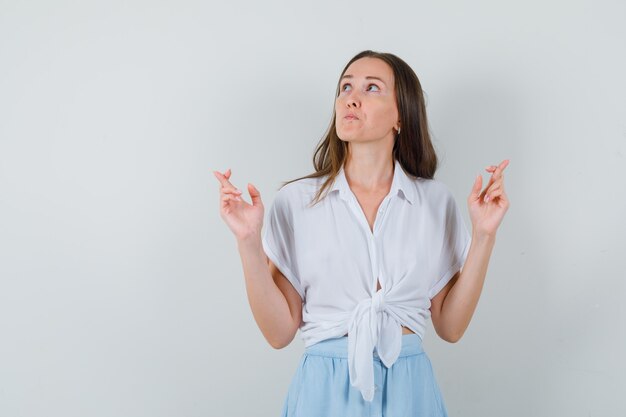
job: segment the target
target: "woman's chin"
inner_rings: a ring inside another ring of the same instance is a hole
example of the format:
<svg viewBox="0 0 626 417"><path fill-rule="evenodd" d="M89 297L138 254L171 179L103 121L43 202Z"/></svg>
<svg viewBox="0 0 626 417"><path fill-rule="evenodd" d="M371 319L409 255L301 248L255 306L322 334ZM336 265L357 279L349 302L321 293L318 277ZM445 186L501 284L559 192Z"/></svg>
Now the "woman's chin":
<svg viewBox="0 0 626 417"><path fill-rule="evenodd" d="M346 141L352 141L359 140L359 135L354 132L342 130L341 132L337 130L337 135L341 140Z"/></svg>
<svg viewBox="0 0 626 417"><path fill-rule="evenodd" d="M368 140L358 135L350 134L345 134L341 135L337 135L342 141L347 142L356 142L354 143L361 142L367 142Z"/></svg>

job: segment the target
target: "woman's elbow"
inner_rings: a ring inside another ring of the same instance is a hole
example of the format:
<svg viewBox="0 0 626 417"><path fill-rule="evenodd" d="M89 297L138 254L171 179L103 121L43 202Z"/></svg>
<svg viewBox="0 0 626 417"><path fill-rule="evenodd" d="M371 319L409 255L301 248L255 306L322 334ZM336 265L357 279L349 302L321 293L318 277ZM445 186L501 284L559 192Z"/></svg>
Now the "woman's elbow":
<svg viewBox="0 0 626 417"><path fill-rule="evenodd" d="M438 334L440 338L447 342L452 343L457 343L462 337L464 333L463 331L445 331L442 329L436 329L436 333Z"/></svg>
<svg viewBox="0 0 626 417"><path fill-rule="evenodd" d="M450 343L456 343L460 340L462 336L450 336L452 337L442 338L446 341Z"/></svg>
<svg viewBox="0 0 626 417"><path fill-rule="evenodd" d="M266 339L272 348L277 349L282 349L289 345L293 340L297 332L298 328L294 324L288 331L281 334L270 336L266 336Z"/></svg>
<svg viewBox="0 0 626 417"><path fill-rule="evenodd" d="M269 343L271 347L277 350L282 349L288 346L293 340L295 335L290 336L292 337L287 337L272 339L268 339L268 343Z"/></svg>

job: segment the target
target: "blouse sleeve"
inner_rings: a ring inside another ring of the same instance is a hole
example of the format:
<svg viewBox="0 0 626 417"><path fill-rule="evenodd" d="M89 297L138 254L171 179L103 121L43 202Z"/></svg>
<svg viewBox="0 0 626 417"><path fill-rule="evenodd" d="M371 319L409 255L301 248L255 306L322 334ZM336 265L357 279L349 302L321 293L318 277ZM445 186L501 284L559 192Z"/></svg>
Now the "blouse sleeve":
<svg viewBox="0 0 626 417"><path fill-rule="evenodd" d="M442 225L442 237L439 242L440 246L440 257L436 267L437 274L435 276L436 280L429 290L429 298L432 299L452 278L461 268L465 262L469 249L471 241L471 236L466 227L461 213L452 194L448 190L446 200L444 221Z"/></svg>
<svg viewBox="0 0 626 417"><path fill-rule="evenodd" d="M287 196L281 189L278 192L269 210L264 232L262 236L262 245L265 252L268 257L289 281L304 301L304 293L299 278L295 252L294 231L292 221L292 214Z"/></svg>

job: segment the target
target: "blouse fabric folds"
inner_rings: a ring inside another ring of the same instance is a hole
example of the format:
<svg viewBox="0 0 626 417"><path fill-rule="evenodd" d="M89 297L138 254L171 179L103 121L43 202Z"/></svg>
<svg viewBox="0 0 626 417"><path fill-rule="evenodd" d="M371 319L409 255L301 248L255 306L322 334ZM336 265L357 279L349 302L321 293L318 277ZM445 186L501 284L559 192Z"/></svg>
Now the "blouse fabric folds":
<svg viewBox="0 0 626 417"><path fill-rule="evenodd" d="M327 339L338 338L348 333L348 366L351 385L359 389L365 401L372 401L374 394L373 351L377 353L385 367L391 367L398 357L402 343L402 326L408 327L423 340L426 322L430 317L430 301L463 266L472 240L451 191L441 181L409 176L396 159L390 191L379 206L372 230L359 203L349 186L342 168L326 196L316 205L309 204L325 178L306 178L287 184L278 191L267 214L262 240L265 253L299 293L303 301L300 333L306 347ZM376 291L378 279L382 288Z"/></svg>

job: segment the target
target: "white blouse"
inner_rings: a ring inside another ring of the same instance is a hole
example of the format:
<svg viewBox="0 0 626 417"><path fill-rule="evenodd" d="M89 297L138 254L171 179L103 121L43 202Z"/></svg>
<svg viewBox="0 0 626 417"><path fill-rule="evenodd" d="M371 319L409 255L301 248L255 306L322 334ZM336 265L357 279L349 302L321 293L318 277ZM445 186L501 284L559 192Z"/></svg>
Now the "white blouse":
<svg viewBox="0 0 626 417"><path fill-rule="evenodd" d="M396 159L391 189L380 205L371 231L363 211L348 184L342 167L327 196L314 206L307 207L325 178L306 178L287 184L278 191L267 215L266 227L262 236L262 244L266 254L291 283L303 300L302 321L299 328L306 347L326 339L348 335L348 360L351 385L359 389L365 401L372 401L374 393L373 351L374 347L385 366L390 368L399 356L402 340L402 326L407 327L423 339L426 321L430 318L430 301L465 263L471 239L452 194L445 185L437 180L409 176ZM376 291L378 278L382 289Z"/></svg>

